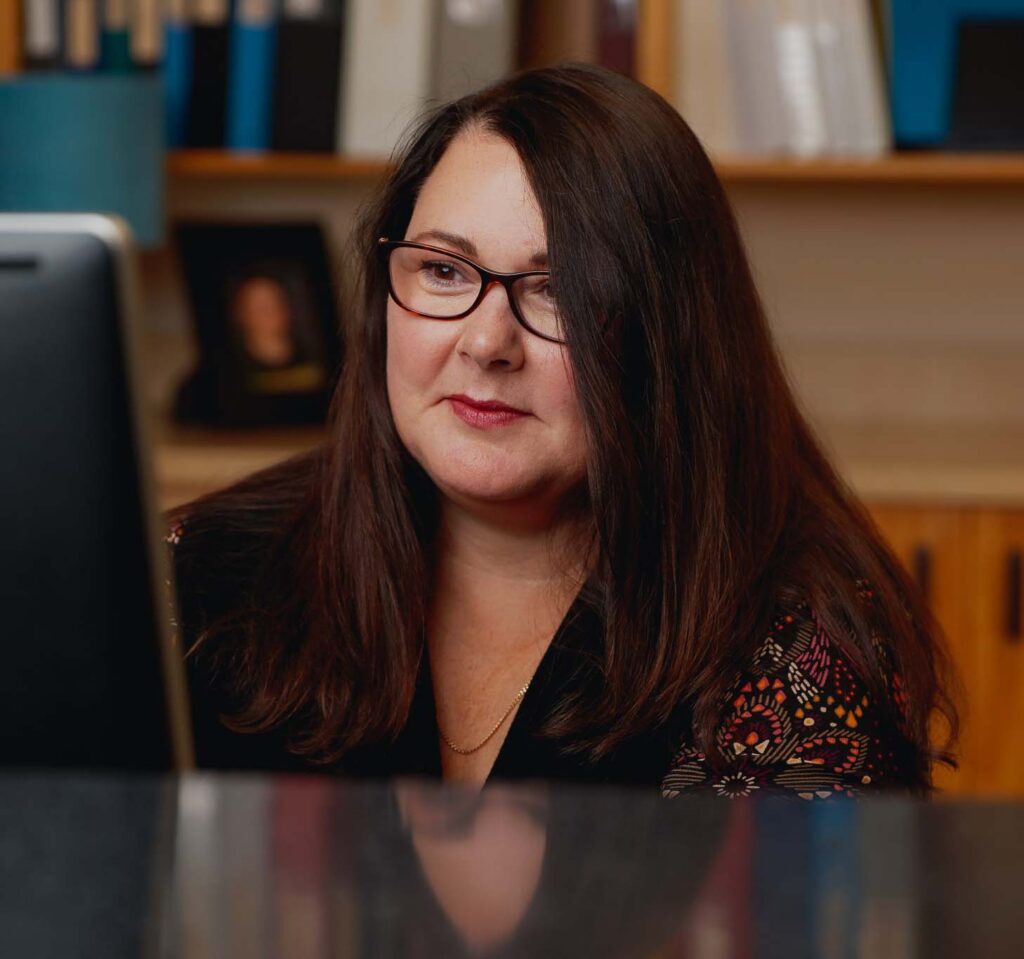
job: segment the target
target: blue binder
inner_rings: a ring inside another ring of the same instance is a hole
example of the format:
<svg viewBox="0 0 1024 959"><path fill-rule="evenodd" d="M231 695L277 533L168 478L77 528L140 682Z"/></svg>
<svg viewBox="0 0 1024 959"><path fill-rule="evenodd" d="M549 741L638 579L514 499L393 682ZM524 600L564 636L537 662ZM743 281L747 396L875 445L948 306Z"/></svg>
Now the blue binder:
<svg viewBox="0 0 1024 959"><path fill-rule="evenodd" d="M257 22L244 20L236 7L231 26L226 121L226 144L229 149L241 151L262 151L269 148L275 39L275 25L272 16Z"/></svg>
<svg viewBox="0 0 1024 959"><path fill-rule="evenodd" d="M168 148L179 148L185 145L188 107L191 90L192 62L192 39L190 23L167 20L164 33L164 57L162 70L164 95L165 137Z"/></svg>
<svg viewBox="0 0 1024 959"><path fill-rule="evenodd" d="M891 100L894 138L898 147L937 147L946 142L949 132L956 61L957 25L963 17L979 18L1024 16L1024 0L891 0L891 59L892 67Z"/></svg>

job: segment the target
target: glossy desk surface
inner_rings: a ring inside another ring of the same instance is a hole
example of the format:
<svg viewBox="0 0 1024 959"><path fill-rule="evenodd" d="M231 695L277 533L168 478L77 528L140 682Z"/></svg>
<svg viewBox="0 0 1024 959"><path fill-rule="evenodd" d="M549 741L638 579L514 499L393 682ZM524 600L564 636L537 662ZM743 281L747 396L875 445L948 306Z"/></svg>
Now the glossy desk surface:
<svg viewBox="0 0 1024 959"><path fill-rule="evenodd" d="M674 799L614 790L495 786L476 794L428 783L357 784L324 778L196 775L183 778L0 772L0 955L23 957L350 957L545 956L626 957L872 957L1020 956L1024 909L1024 806L916 802L892 798L852 801Z"/></svg>

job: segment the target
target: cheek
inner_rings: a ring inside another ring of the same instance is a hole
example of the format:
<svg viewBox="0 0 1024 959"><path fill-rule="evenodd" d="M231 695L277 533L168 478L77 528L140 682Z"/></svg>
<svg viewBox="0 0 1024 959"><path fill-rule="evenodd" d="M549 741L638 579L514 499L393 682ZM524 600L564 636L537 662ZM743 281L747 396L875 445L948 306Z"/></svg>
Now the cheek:
<svg viewBox="0 0 1024 959"><path fill-rule="evenodd" d="M578 471L585 466L587 447L585 424L578 402L574 379L568 358L561 354L548 355L539 359L534 366L537 374L532 381L546 412L549 423L557 425L557 441L560 457L572 471Z"/></svg>
<svg viewBox="0 0 1024 959"><path fill-rule="evenodd" d="M452 326L409 316L389 302L387 316L386 384L391 415L398 435L408 451L420 462L428 449L436 441L439 424L437 405L443 394L443 372L452 354L454 337L458 333Z"/></svg>
<svg viewBox="0 0 1024 959"><path fill-rule="evenodd" d="M583 423L579 409L571 366L567 357L560 353L554 353L546 356L536 364L537 373L536 382L543 395L544 400L549 409L556 412L560 421L575 426Z"/></svg>
<svg viewBox="0 0 1024 959"><path fill-rule="evenodd" d="M445 330L432 323L405 316L389 303L387 317L387 347L386 374L388 391L392 406L408 400L430 387L437 378L445 362L446 355L450 351Z"/></svg>

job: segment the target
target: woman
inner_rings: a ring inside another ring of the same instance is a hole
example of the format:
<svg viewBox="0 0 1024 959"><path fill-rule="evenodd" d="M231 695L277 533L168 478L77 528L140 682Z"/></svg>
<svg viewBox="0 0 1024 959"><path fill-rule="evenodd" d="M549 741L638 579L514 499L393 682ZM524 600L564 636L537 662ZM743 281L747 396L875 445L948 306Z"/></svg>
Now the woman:
<svg viewBox="0 0 1024 959"><path fill-rule="evenodd" d="M861 508L828 465L788 390L724 193L705 154L681 117L650 89L599 68L572 65L524 73L438 110L421 123L356 233L363 282L325 446L186 507L173 521L182 624L188 646L200 761L208 765L332 769L351 775L430 774L480 784L491 778L552 778L644 784L670 795L704 789L731 796L773 789L811 798L892 785L926 792L937 751L928 735L936 711L957 726L943 686L945 662L934 621Z"/></svg>

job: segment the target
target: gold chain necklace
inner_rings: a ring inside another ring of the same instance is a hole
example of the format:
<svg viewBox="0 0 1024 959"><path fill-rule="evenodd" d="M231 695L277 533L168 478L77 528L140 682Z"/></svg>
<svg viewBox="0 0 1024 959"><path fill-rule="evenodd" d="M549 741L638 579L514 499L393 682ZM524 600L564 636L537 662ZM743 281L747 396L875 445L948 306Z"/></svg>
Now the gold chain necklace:
<svg viewBox="0 0 1024 959"><path fill-rule="evenodd" d="M520 690L511 704L486 737L476 746L469 748L463 748L456 745L448 738L438 724L438 731L445 745L454 752L463 755L468 755L477 751L489 742L511 713L524 697L532 681L532 677Z"/></svg>

